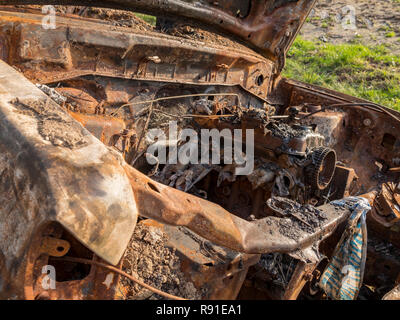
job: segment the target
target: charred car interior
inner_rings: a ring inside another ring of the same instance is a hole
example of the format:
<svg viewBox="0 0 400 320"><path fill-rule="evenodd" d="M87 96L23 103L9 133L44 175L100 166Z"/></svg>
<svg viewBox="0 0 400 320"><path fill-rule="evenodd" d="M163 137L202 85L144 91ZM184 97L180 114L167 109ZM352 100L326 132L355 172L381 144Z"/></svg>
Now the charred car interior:
<svg viewBox="0 0 400 320"><path fill-rule="evenodd" d="M142 0L84 1L78 6L72 1L22 1L0 1L0 241L0 299L7 299L306 299L400 299L400 113L374 103L281 76L287 51L316 1L312 0L170 0L158 1ZM225 156L227 137L244 144L233 161L202 161L200 153L189 163L168 161L178 153L187 151L188 129L201 136L214 130L224 134L204 149L208 156L216 148ZM42 6L54 5L56 12L56 28L44 28ZM246 157L252 147L253 151L252 171L247 174L237 174L244 165L234 160ZM49 265L56 270L56 289L43 286ZM138 12L155 16L156 23L151 26L133 13ZM338 275L347 276L346 267L351 266L353 281L349 288ZM153 130L170 138L164 141L148 138ZM155 144L167 153L150 155L148 149Z"/></svg>

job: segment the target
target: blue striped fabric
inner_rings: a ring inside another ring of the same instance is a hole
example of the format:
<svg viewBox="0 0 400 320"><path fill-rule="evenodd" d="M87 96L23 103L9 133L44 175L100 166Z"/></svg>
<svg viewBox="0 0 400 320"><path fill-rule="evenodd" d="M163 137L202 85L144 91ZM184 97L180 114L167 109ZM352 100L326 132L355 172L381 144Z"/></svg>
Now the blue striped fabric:
<svg viewBox="0 0 400 320"><path fill-rule="evenodd" d="M354 300L357 296L362 283L366 257L367 236L366 225L366 214L371 208L367 200L363 198L351 197L338 201L332 202L333 204L347 207L353 211L348 221L348 225L339 242L329 263L321 277L320 286L331 299L340 300Z"/></svg>

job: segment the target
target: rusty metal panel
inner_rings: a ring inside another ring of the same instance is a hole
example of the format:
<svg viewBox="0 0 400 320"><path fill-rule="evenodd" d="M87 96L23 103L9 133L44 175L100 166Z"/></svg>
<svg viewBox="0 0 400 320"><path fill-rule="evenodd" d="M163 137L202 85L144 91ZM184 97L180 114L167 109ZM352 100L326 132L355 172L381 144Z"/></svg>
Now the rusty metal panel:
<svg viewBox="0 0 400 320"><path fill-rule="evenodd" d="M171 0L155 3L150 0L120 0L106 1L82 1L80 5L120 8L157 15L174 17L179 16L193 19L206 24L216 29L227 32L277 63L277 68L280 73L284 65L285 55L298 32L315 3L315 0L264 0L260 1L256 0L238 1L233 0L213 1L183 1ZM43 0L39 1L21 0L12 0L10 1L0 1L0 4L52 4L75 5L75 1L66 0L60 1Z"/></svg>
<svg viewBox="0 0 400 320"><path fill-rule="evenodd" d="M206 85L238 85L257 96L265 98L271 84L273 64L261 56L249 50L239 49L227 50L222 47L205 43L199 48L197 41L189 40L181 41L177 37L167 36L159 32L145 33L141 31L119 28L114 28L88 20L83 25L76 20L65 17L58 17L56 30L42 29L41 23L42 15L36 14L1 11L0 15L2 28L11 28L7 42L18 39L16 51L18 56L13 55L13 61L6 61L17 64L29 79L42 83L51 83L86 75L94 75L109 76L130 79ZM17 23L19 27L11 27ZM58 67L49 68L53 64ZM99 56L106 58L99 60Z"/></svg>
<svg viewBox="0 0 400 320"><path fill-rule="evenodd" d="M3 220L1 236L8 238L7 234L14 233L11 244L4 238L1 244L3 254L7 256L7 267L10 268L17 261L23 258L23 252L29 244L29 239L38 227L47 221L58 221L81 241L99 255L112 264L117 264L124 251L122 244L129 242L137 216L137 211L130 185L121 166L122 158L108 149L62 109L19 73L3 62L0 62L1 106L1 127L2 165L8 173L8 182L4 181L1 185L9 191L2 192L2 196L20 198L16 206L4 199L8 206L3 212ZM5 219L12 212L13 219ZM22 187L13 188L14 183ZM23 210L17 214L14 210Z"/></svg>

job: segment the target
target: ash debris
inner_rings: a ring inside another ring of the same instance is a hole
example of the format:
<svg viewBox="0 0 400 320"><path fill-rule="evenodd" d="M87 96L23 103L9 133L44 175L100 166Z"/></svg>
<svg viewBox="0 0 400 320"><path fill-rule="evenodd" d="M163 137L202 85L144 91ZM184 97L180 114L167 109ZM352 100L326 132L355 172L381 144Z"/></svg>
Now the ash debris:
<svg viewBox="0 0 400 320"><path fill-rule="evenodd" d="M267 129L270 130L273 136L284 139L300 137L304 136L304 129L299 128L299 129L293 127L283 122L271 122L267 125Z"/></svg>
<svg viewBox="0 0 400 320"><path fill-rule="evenodd" d="M106 23L116 27L126 27L133 28L139 31L151 31L155 28L143 20L134 13L124 10L112 9L95 7L85 6L76 6L54 5L57 14L64 15L75 15L80 17L89 18L100 19L104 23ZM42 5L16 5L15 7L23 9L31 9L42 10Z"/></svg>
<svg viewBox="0 0 400 320"><path fill-rule="evenodd" d="M77 14L81 16L91 18L100 19L105 22L115 26L122 27L127 27L136 29L142 31L151 31L154 29L153 26L143 20L139 17L133 12L123 10L103 8L91 7L75 7L73 14Z"/></svg>
<svg viewBox="0 0 400 320"><path fill-rule="evenodd" d="M129 244L123 260L123 270L134 277L143 281L152 286L170 294L189 299L200 299L201 295L192 282L188 281L180 270L180 259L175 253L175 249L169 249L166 245L168 238L166 234L161 230L155 227L138 224ZM159 296L137 284L133 284L130 280L122 277L120 282L125 289L125 298L129 300L149 299L154 300L160 300L165 298Z"/></svg>
<svg viewBox="0 0 400 320"><path fill-rule="evenodd" d="M247 118L251 118L260 122L261 123L265 124L268 123L268 115L267 111L263 109L257 108L250 106L250 107L243 109L243 115Z"/></svg>
<svg viewBox="0 0 400 320"><path fill-rule="evenodd" d="M78 123L71 118L52 100L50 98L46 99L23 99L25 100L15 99L9 102L17 108L17 112L26 115L34 117L38 120L38 129L39 133L46 141L50 141L53 145L67 147L71 149L81 147L87 144L85 137L86 136L85 129Z"/></svg>
<svg viewBox="0 0 400 320"><path fill-rule="evenodd" d="M283 218L278 221L278 229L281 234L297 241L304 232L309 233L313 233L316 229L321 227L323 223L327 218L323 211L320 210L311 205L302 205L292 200L279 197L273 197L268 200L267 204L273 211L277 215Z"/></svg>
<svg viewBox="0 0 400 320"><path fill-rule="evenodd" d="M217 34L216 35L215 30L207 30L210 28L205 25L200 25L200 23L196 23L196 25L191 24L186 21L181 22L173 22L171 25L171 22L162 22L159 27L163 33L181 38L190 40L195 41L199 43L199 45L209 44L238 49L245 51L250 51L246 46L239 43L236 38L234 41L229 35Z"/></svg>

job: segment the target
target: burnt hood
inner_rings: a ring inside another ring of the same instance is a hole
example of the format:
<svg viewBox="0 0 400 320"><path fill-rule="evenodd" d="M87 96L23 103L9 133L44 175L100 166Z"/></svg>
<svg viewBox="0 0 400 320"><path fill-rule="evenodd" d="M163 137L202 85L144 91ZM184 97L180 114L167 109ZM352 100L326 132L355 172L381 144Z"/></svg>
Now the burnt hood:
<svg viewBox="0 0 400 320"><path fill-rule="evenodd" d="M192 21L196 20L208 26L221 30L271 60L278 64L278 70L283 67L286 53L315 3L317 0L162 0L158 1L150 0L84 0L79 2L72 0L0 0L0 4L6 5L15 4L57 4L106 7L141 12L162 17L181 17L188 18Z"/></svg>

